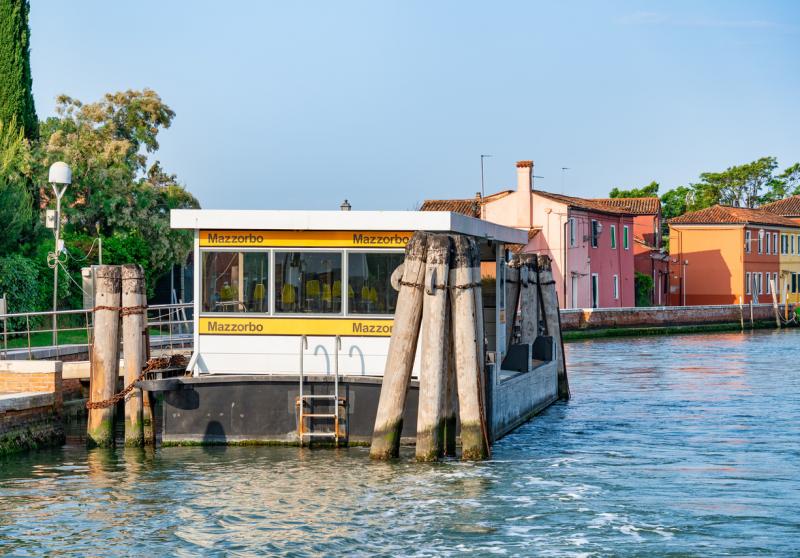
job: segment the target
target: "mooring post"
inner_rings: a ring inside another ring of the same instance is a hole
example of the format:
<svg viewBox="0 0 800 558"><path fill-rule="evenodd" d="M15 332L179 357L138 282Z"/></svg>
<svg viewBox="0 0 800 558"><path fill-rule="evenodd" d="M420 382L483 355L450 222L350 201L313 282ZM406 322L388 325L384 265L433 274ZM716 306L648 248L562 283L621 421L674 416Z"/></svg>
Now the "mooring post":
<svg viewBox="0 0 800 558"><path fill-rule="evenodd" d="M538 259L538 281L545 315L548 325L549 333L555 342L554 350L557 363L558 391L559 399L566 400L570 399L570 394L561 329L559 304L557 294L556 285L552 275L551 262L548 256L540 255Z"/></svg>
<svg viewBox="0 0 800 558"><path fill-rule="evenodd" d="M447 360L446 355L449 336L447 329L447 294L451 240L447 235L437 234L429 237L426 258L421 332L422 348L419 387L419 396L416 444L416 460L421 461L435 461L444 455L445 404L447 372Z"/></svg>
<svg viewBox="0 0 800 558"><path fill-rule="evenodd" d="M752 330L754 327L754 320L753 307L753 303L752 298L749 303L750 321L750 325Z"/></svg>
<svg viewBox="0 0 800 558"><path fill-rule="evenodd" d="M777 329L781 329L780 311L779 310L777 294L778 294L777 290L778 288L777 281L771 278L769 281L771 296L772 296L773 308L776 324Z"/></svg>
<svg viewBox="0 0 800 558"><path fill-rule="evenodd" d="M739 299L740 321L741 329L744 330L744 323L743 304L743 300L741 296L740 295Z"/></svg>
<svg viewBox="0 0 800 558"><path fill-rule="evenodd" d="M472 269L474 258L474 243L464 236L457 235L453 237L454 249L451 261L450 281L451 291L451 318L453 341L453 356L455 361L461 430L462 458L466 460L485 459L488 453L485 418L482 413L480 373L482 369L478 349L478 315L476 311L476 297L472 291L481 285L475 282L475 275Z"/></svg>
<svg viewBox="0 0 800 558"><path fill-rule="evenodd" d="M153 393L149 391L143 391L142 395L143 403L143 426L144 442L146 446L156 446L155 416L154 409L155 397ZM150 336L147 327L147 315L145 310L144 328L142 332L145 354L144 359L146 363L150 360ZM146 296L146 283L145 285L145 291L143 294L142 303L145 307L147 303Z"/></svg>
<svg viewBox="0 0 800 558"><path fill-rule="evenodd" d="M425 273L425 262L428 239L429 235L423 232L416 232L409 241L406 249L392 333L385 368L369 456L374 459L387 459L398 456L402 426L402 418L415 357L422 313L422 304Z"/></svg>
<svg viewBox="0 0 800 558"><path fill-rule="evenodd" d="M121 269L117 266L102 265L97 267L95 278L95 294L93 348L91 352L90 383L90 402L98 402L108 400L114 395L118 378L119 356L119 313L121 301ZM114 443L114 405L105 408L89 408L87 430L87 446L112 447Z"/></svg>
<svg viewBox="0 0 800 558"><path fill-rule="evenodd" d="M137 380L143 370L145 361L145 353L143 331L145 326L144 281L144 273L142 267L136 264L122 265L121 273L122 287L122 319L124 374L124 382L126 386ZM143 404L141 388L134 388L125 399L125 445L131 447L138 447L144 445L143 417Z"/></svg>
<svg viewBox="0 0 800 558"><path fill-rule="evenodd" d="M446 355L446 385L444 419L445 427L445 434L444 451L446 456L456 456L458 397L455 366L453 355L452 332L451 309L451 303L448 297L447 310L447 330L445 350Z"/></svg>
<svg viewBox="0 0 800 558"><path fill-rule="evenodd" d="M513 331L516 320L520 291L520 261L519 257L515 255L508 264L508 273L506 281L506 351L510 347L513 337Z"/></svg>
<svg viewBox="0 0 800 558"><path fill-rule="evenodd" d="M534 343L539 331L539 305L537 289L534 280L535 275L531 263L531 258L536 257L531 255L525 255L521 258L520 271L520 339L522 343Z"/></svg>

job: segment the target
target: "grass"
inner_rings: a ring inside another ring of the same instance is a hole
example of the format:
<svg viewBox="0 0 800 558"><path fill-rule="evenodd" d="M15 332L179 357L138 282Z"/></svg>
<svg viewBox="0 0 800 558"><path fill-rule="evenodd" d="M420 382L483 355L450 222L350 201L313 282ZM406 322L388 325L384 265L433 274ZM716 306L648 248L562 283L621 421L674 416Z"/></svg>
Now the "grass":
<svg viewBox="0 0 800 558"><path fill-rule="evenodd" d="M58 335L58 346L78 344L87 344L87 334L85 329L75 329L73 330L59 330ZM31 332L30 339L31 348L46 347L52 346L52 331L41 331L37 332ZM24 349L28 347L28 339L26 334L13 336L9 333L7 346L9 350L16 349ZM159 336L159 332L158 328L150 328L150 333L151 337ZM3 343L2 332L0 329L0 349L4 348Z"/></svg>

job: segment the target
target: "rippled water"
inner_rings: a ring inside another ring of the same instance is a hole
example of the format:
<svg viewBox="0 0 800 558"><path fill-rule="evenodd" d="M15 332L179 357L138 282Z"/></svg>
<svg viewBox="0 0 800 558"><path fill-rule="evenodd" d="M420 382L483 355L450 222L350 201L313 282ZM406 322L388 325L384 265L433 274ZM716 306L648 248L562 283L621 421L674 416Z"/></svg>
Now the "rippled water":
<svg viewBox="0 0 800 558"><path fill-rule="evenodd" d="M556 405L494 446L493 460L475 465L452 461L435 465L412 463L410 450L396 464L371 463L365 449L327 450L263 447L165 448L152 452L129 450L87 452L79 443L0 461L0 552L15 555L69 554L194 555L453 555L462 553L552 556L625 556L796 555L800 554L800 333L796 331L594 341L567 345L573 400Z"/></svg>

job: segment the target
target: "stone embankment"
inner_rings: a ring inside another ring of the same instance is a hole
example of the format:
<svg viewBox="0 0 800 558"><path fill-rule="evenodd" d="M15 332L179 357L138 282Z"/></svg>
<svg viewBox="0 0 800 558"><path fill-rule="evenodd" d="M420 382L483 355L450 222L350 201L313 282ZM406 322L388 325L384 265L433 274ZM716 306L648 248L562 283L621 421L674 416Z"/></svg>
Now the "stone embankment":
<svg viewBox="0 0 800 558"><path fill-rule="evenodd" d="M561 321L563 330L569 332L587 332L598 330L635 330L665 328L671 328L677 331L706 330L721 329L724 325L730 328L776 326L775 310L772 304L750 305L727 305L666 307L610 308L592 309L561 309ZM781 317L786 315L784 305L779 305L778 310ZM795 310L794 305L790 305L788 315L792 316Z"/></svg>
<svg viewBox="0 0 800 558"><path fill-rule="evenodd" d="M63 406L62 361L0 361L0 456L8 453L45 446L62 444L65 438L62 413Z"/></svg>

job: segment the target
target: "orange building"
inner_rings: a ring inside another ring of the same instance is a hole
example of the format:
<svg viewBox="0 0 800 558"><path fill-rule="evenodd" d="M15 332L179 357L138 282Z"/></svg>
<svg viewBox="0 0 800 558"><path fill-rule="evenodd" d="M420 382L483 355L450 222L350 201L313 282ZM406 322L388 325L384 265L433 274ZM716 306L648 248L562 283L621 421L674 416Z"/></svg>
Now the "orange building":
<svg viewBox="0 0 800 558"><path fill-rule="evenodd" d="M751 301L771 302L771 280L779 285L781 240L788 230L800 233L800 224L765 210L716 205L699 211L688 213L670 220L670 272L669 296L671 305L701 305L747 303Z"/></svg>

